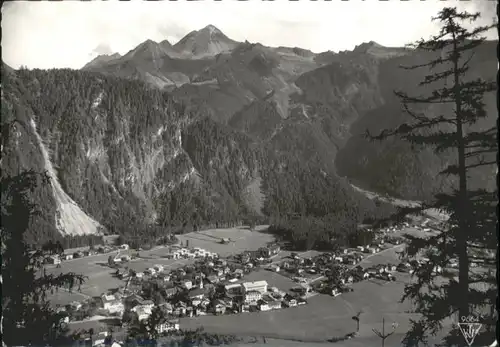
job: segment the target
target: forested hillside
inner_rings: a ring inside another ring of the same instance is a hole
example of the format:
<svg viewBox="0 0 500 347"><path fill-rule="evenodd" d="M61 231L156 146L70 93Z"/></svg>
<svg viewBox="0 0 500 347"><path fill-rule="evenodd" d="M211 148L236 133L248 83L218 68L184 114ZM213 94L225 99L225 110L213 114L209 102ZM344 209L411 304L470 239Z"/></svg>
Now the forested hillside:
<svg viewBox="0 0 500 347"><path fill-rule="evenodd" d="M225 48L200 60L190 54L181 55L157 43L147 41L137 47L124 57L119 57L109 62L96 64L92 69L99 72L143 81L156 88L168 88L176 99L183 101L189 110L202 111L213 119L249 136L256 144L268 143L271 151L282 152L314 162L324 170L347 177L360 186L380 193L421 200L431 197L436 190L451 184L446 177L437 175L454 157L448 153L436 154L428 148L415 148L396 140L370 144L362 137L366 130L375 133L382 129L403 123L408 116L402 111L400 101L393 94L396 89L419 95L428 93L429 85L419 85L426 71L420 70L403 70L399 67L423 64L432 58L428 52L406 48L382 46L372 41L360 44L352 51L315 53L298 48L282 47L267 47L259 43L236 43L230 39L231 45L220 45ZM491 81L497 68L496 50L498 41L488 41L475 49L470 64L469 78L481 77ZM475 126L481 128L492 126L495 113L495 94L486 97L486 108L491 116ZM491 172L476 171L472 182L493 187L495 183ZM207 35L194 32L184 39L206 49ZM450 111L449 105L433 104L430 108L418 111L439 115ZM215 29L210 26L199 31L205 33ZM329 169L335 161L335 168ZM115 68L122 65L128 68Z"/></svg>
<svg viewBox="0 0 500 347"><path fill-rule="evenodd" d="M351 189L345 181L341 181L317 158L305 162L294 148L279 148L275 142L256 143L248 135L224 125L203 114L191 112L165 92L151 88L140 81L131 81L84 71L63 70L23 70L3 73L2 116L2 135L9 139L7 148L2 148L2 176L11 176L29 168L42 173L52 165L57 180L73 209L78 208L79 217L94 220L99 224L99 232L118 233L132 237L151 232L160 235L169 231L181 232L208 226L233 225L250 216L262 214L278 220L292 214L320 217L333 214L336 218L335 230L350 231L357 223L378 213L373 203ZM29 232L31 242L54 238L58 235L70 235L66 226L75 216L62 213L69 207L52 186L41 186L32 196L42 210ZM258 196L264 208L258 212L247 194ZM18 122L11 133L4 130L14 118ZM48 159L44 161L42 148L46 150Z"/></svg>
<svg viewBox="0 0 500 347"><path fill-rule="evenodd" d="M396 127L410 119L408 114L403 110L400 101L394 94L393 90L400 90L415 96L427 95L435 88L439 88L439 84L427 85L418 85L424 78L425 69L403 70L399 66L412 66L421 64L436 58L424 51L415 51L408 55L393 58L382 62L379 67L378 83L384 103L378 107L371 109L352 125L350 129L352 136L339 153L336 161L339 174L350 178L363 187L380 192L409 199L423 200L431 197L435 193L451 185L450 177L438 174L451 162L456 161L456 154L446 152L436 155L431 148L417 148L397 139L391 139L381 142L370 142L364 138L366 130L375 135L384 129ZM468 81L478 78L488 81L494 81L497 68L497 59L496 52L498 41L486 41L480 46L475 48L470 61L470 67L466 77ZM496 125L497 114L495 92L485 95L485 109L488 116L476 123L469 131L476 129L488 129ZM471 187L496 188L495 172L488 168L473 171L470 183ZM442 103L435 103L426 108L414 107L414 112L437 116L451 113L453 105ZM436 73L429 70L428 74Z"/></svg>
<svg viewBox="0 0 500 347"><path fill-rule="evenodd" d="M423 200L450 183L446 177L436 174L455 157L447 152L437 155L429 149L413 147L396 139L379 143L368 142L362 135L368 130L373 133L401 124L407 118L392 90L401 89L409 93L425 94L425 87L418 87L422 72L401 71L399 65L412 65L429 60L428 53L380 46L372 42L358 46L354 51L316 55L291 48L272 48L246 42L237 45L233 50L203 61L171 58L165 45L147 41L126 55L96 65L97 71L37 70L2 68L2 138L6 140L2 153L2 176L7 177L27 169L50 172L52 185L39 187L32 195L43 211L34 221L29 241L88 234L117 233L137 239L146 234L160 235L170 231L181 232L212 226L229 226L256 217L287 223L290 215L316 219L306 225L323 225L324 219L337 232L351 232L358 223L389 213L386 205L377 206L350 187L347 178L364 188L405 198ZM469 77L494 78L496 42L486 42L473 56ZM167 78L188 74L189 82L168 92L151 82L153 72ZM495 121L494 94L486 97L488 117L474 126L480 128L492 127ZM483 170L475 173L471 184L495 187L494 174ZM447 105L436 104L420 112L439 114L451 111ZM121 64L128 69L112 70L105 70L114 64ZM294 224L300 239L306 232Z"/></svg>

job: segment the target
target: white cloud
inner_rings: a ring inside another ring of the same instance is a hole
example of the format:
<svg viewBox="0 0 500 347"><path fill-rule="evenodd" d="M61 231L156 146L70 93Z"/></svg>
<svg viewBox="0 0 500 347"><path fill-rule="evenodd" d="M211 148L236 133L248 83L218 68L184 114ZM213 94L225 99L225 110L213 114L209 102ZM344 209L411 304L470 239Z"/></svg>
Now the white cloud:
<svg viewBox="0 0 500 347"><path fill-rule="evenodd" d="M113 52L113 51L109 45L105 43L100 43L93 49L92 53L98 54L99 55L106 54L106 55L114 53Z"/></svg>
<svg viewBox="0 0 500 347"><path fill-rule="evenodd" d="M479 6L486 20L491 20L494 14L494 2L484 0L480 5L476 2L408 1L392 1L382 2L377 0L325 1L306 1L290 2L286 0L237 2L228 0L217 2L207 0L195 2L179 1L145 2L141 1L123 2L14 2L2 8L2 59L15 68L23 64L31 68L67 67L79 68L89 61L89 56L94 56L103 49L124 54L148 38L157 41L167 39L174 43L190 31L199 29L209 24L215 25L234 40L257 42L272 46L295 46L310 49L316 52L331 50L337 51L351 49L358 44L372 40L388 46L401 46L420 37L427 37L436 30L430 19L445 5L453 5L473 11Z"/></svg>

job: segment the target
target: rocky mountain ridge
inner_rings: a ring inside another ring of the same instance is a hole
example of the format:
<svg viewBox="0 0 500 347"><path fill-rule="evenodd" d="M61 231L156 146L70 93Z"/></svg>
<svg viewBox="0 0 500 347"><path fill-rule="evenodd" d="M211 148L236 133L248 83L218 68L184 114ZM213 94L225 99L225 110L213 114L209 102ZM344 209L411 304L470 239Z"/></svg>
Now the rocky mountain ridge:
<svg viewBox="0 0 500 347"><path fill-rule="evenodd" d="M115 60L121 58L121 55L118 53L114 53L112 54L102 54L97 56L83 67L82 69L88 69L98 65L107 63L107 62Z"/></svg>
<svg viewBox="0 0 500 347"><path fill-rule="evenodd" d="M167 228L190 230L204 226L234 225L247 215L275 215L278 210L288 214L301 209L308 213L324 213L328 210L354 218L364 218L355 211L360 204L367 204L366 211L375 209L373 203L359 195L353 196L347 184L337 181L333 174L325 176L320 161L303 162L285 150L278 152L272 146L255 144L252 138L206 116L189 112L166 93L151 88L139 81L127 81L94 73L68 70L20 70L5 74L2 101L2 121L18 120L20 124L37 124L18 130L3 150L2 176L13 176L24 170L48 171L53 183L50 187L38 187L33 198L44 211L33 220L32 240L41 240L54 237L55 232L64 235L94 234L100 232L137 233L142 225L157 224ZM313 190L337 192L312 199L306 196Z"/></svg>
<svg viewBox="0 0 500 347"><path fill-rule="evenodd" d="M146 223L187 230L204 226L231 225L250 215L274 216L299 213L316 216L334 214L341 231L378 214L375 204L350 187L344 175L361 187L406 198L427 198L437 186L436 175L449 158L435 155L430 151L409 148L396 141L383 144L369 144L360 136L366 128L377 131L405 120L392 89L416 86L419 75L405 76L398 65L423 62L430 56L401 48L387 48L372 42L358 46L350 52L316 54L299 48L273 48L247 42L235 43L218 30L208 27L188 35L178 43L146 41L126 54L112 59L98 59L88 64L82 71L60 70L49 71L29 70L9 71L2 99L2 123L13 118L36 123L41 142L34 141L35 132L21 133L9 147L4 174L11 175L22 169L46 170L49 166L43 155L44 146L62 190L82 212L76 217L61 212L62 199L56 188L45 188L34 195L47 206L38 232L49 238L57 225L70 224L83 214L109 232L124 232ZM471 76L488 77L488 70L495 60L494 42L488 42L476 53ZM481 172L477 182L491 182L491 178ZM210 46L208 36L226 44ZM59 233L78 234L68 226ZM88 233L96 233L89 223ZM493 99L488 98L489 112Z"/></svg>
<svg viewBox="0 0 500 347"><path fill-rule="evenodd" d="M425 91L416 87L425 71L406 72L400 69L400 65L420 64L432 58L430 54L401 47L385 47L372 41L356 46L353 51L314 53L303 49L282 47L274 48L247 42L237 45L231 52L219 54L214 61L195 74L188 83L170 89L175 97L190 105L199 105L215 119L249 135L256 140L278 143L278 148L293 148L309 158L320 153L330 161L335 160L336 153L350 141L344 152L336 165L342 176L347 176L360 181L361 186L368 178L359 178L363 172L374 171L353 164L362 162L375 164L380 155L370 154L360 154L381 146L375 144L370 145L359 137L360 127L364 133L366 124L373 123L371 130L377 132L382 124L393 125L406 119L392 93L396 88L420 93ZM383 164L385 166L395 160L395 167L408 160L419 168L424 167L426 161L432 162L430 171L412 170L421 173L416 190L412 186L413 174L407 173L407 179L396 184L382 172L366 188L390 192L401 197L422 199L430 197L433 191L443 184L449 185L445 178L433 179L449 160L440 159L425 149L418 157L403 158L396 156ZM471 78L478 76L487 80L494 80L496 41L487 41L477 49L471 63ZM297 134L300 132L312 134L314 145L310 143L311 151L296 145L309 137ZM495 114L493 96L486 97L489 114ZM397 141L392 145L407 154L414 152ZM489 187L495 184L482 173L477 173L482 177L479 182L486 180ZM400 168L389 175L401 176L407 169ZM493 117L489 117L483 126L491 125ZM394 185L399 188L390 189L388 185ZM385 151L387 157L392 151ZM378 119L373 122L368 119Z"/></svg>

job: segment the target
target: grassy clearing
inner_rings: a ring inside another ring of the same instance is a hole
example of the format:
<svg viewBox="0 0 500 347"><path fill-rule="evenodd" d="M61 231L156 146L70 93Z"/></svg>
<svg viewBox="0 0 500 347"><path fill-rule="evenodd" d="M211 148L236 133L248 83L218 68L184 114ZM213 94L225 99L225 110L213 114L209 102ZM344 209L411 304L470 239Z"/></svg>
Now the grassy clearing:
<svg viewBox="0 0 500 347"><path fill-rule="evenodd" d="M61 289L53 294L49 295L49 299L52 304L53 305L60 306L64 306L74 301L80 301L85 300L86 296L74 291L73 293L69 293L68 291L62 290Z"/></svg>
<svg viewBox="0 0 500 347"><path fill-rule="evenodd" d="M245 276L243 282L264 280L268 282L269 287L276 287L281 290L285 291L289 291L293 287L298 285L290 279L281 275L281 274L265 270L259 270L249 274Z"/></svg>
<svg viewBox="0 0 500 347"><path fill-rule="evenodd" d="M199 247L214 252L216 252L223 257L234 254L240 253L246 250L255 250L274 240L272 235L256 231L251 231L243 227L239 228L213 229L204 231L188 233L188 234L177 236L184 246L188 242L190 247ZM223 238L227 238L233 241L228 244L221 244L220 241ZM266 226L262 226L258 229L262 230Z"/></svg>
<svg viewBox="0 0 500 347"><path fill-rule="evenodd" d="M61 268L52 267L47 269L47 273L54 274L66 273L71 272L84 275L88 277L81 289L82 296L98 296L107 290L117 288L124 282L111 276L111 274L116 271L103 265L99 265L107 262L107 255L105 256L83 258L72 261L64 262L61 264ZM58 300L63 300L64 292L61 292L59 296ZM81 301L84 297L80 296Z"/></svg>
<svg viewBox="0 0 500 347"><path fill-rule="evenodd" d="M323 295L318 295L308 300L308 304L303 306L266 312L247 313L238 315L210 316L181 320L181 327L190 329L202 326L208 331L216 333L263 336L290 339L298 339L306 341L320 341L328 339L345 329L345 322L352 327L352 322L347 322L348 317L350 321L349 308L338 301Z"/></svg>

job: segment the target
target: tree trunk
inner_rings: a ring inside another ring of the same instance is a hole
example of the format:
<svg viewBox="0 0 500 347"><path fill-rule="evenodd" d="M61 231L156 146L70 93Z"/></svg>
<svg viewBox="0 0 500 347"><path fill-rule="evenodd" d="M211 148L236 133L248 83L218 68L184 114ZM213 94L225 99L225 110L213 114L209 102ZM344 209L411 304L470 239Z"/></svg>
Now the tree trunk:
<svg viewBox="0 0 500 347"><path fill-rule="evenodd" d="M462 121L462 102L460 92L460 88L458 60L457 43L455 33L453 33L453 52L454 76L455 102L457 126L457 146L459 178L459 191L458 224L459 228L456 239L456 243L459 265L459 296L461 299L459 309L459 317L467 317L469 313L468 304L468 283L469 261L467 253L467 213L469 213L467 206L467 178L465 156L464 131Z"/></svg>

